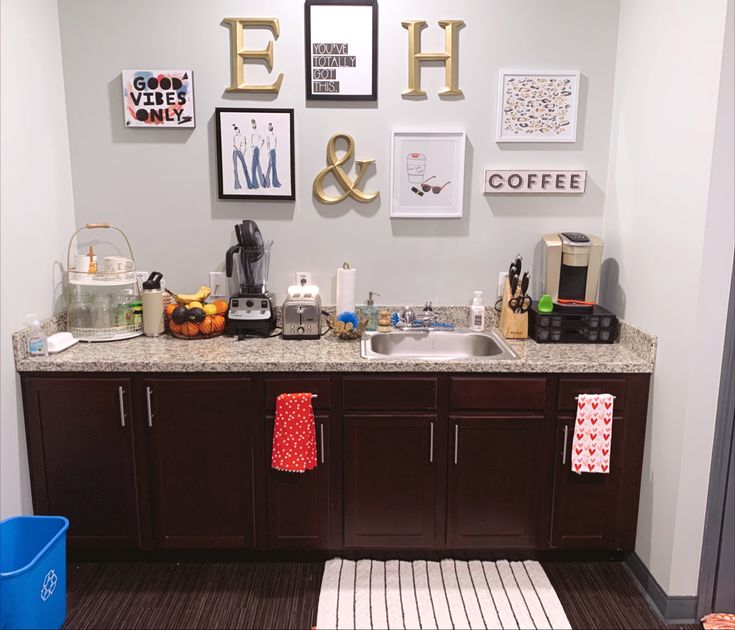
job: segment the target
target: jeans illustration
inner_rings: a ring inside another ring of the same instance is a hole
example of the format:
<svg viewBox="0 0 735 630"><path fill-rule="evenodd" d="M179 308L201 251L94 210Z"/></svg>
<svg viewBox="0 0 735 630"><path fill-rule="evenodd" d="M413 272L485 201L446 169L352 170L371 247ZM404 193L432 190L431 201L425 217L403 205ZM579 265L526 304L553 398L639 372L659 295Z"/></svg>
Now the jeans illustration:
<svg viewBox="0 0 735 630"><path fill-rule="evenodd" d="M253 188L257 188L260 186L265 187L267 186L266 179L262 171L260 163L260 148L256 146L253 148L252 167L251 166Z"/></svg>
<svg viewBox="0 0 735 630"><path fill-rule="evenodd" d="M280 182L278 178L276 164L276 150L272 148L269 152L269 157L268 164L266 172L265 181L266 188L272 184L275 187L279 187L281 186Z"/></svg>
<svg viewBox="0 0 735 630"><path fill-rule="evenodd" d="M250 189L254 188L253 184L249 175L248 169L242 152L234 148L233 153L234 184L234 189L241 189L242 187L239 178L237 164L238 158L241 163L245 178L247 187Z"/></svg>

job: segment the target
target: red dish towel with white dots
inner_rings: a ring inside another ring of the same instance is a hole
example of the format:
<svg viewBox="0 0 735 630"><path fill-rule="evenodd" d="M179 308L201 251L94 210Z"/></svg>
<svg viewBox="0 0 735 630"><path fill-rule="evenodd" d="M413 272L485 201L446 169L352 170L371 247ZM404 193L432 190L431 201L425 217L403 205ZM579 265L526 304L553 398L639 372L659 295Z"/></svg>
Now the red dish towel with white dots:
<svg viewBox="0 0 735 630"><path fill-rule="evenodd" d="M572 447L571 462L572 471L578 473L602 473L606 474L610 472L610 458L612 437L613 409L614 396L610 394L579 394L577 401L577 410Z"/></svg>
<svg viewBox="0 0 735 630"><path fill-rule="evenodd" d="M277 470L293 472L304 472L317 467L316 435L311 393L288 393L279 395L276 400L276 410L272 454L272 467Z"/></svg>

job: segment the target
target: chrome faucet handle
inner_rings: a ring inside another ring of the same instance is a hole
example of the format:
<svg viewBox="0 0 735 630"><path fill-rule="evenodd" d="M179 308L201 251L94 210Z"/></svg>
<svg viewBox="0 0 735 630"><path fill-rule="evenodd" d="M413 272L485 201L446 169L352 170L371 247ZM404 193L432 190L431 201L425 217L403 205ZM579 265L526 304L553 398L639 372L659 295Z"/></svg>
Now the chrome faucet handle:
<svg viewBox="0 0 735 630"><path fill-rule="evenodd" d="M415 313L410 307L406 306L401 314L401 318L405 323L410 324L415 320Z"/></svg>
<svg viewBox="0 0 735 630"><path fill-rule="evenodd" d="M432 303L431 301L426 301L424 307L423 311L426 313L427 312L433 312Z"/></svg>

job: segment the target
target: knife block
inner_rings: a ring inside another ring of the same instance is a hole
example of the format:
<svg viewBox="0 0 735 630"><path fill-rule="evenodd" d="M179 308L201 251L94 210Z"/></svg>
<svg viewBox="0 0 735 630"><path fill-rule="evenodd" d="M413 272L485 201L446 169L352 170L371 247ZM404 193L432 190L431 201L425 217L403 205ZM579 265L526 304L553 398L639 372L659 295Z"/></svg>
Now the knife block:
<svg viewBox="0 0 735 630"><path fill-rule="evenodd" d="M528 337L528 312L522 313L515 313L508 304L511 297L510 281L506 278L504 285L500 315L500 330L502 335L507 339L524 339ZM520 292L520 288L517 288L516 297Z"/></svg>

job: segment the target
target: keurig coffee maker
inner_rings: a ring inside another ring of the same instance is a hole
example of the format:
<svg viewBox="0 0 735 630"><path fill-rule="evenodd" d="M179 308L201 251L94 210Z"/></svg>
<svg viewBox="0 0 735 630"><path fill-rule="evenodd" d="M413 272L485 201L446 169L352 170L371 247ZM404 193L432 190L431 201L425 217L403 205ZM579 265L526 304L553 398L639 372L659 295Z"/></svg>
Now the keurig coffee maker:
<svg viewBox="0 0 735 630"><path fill-rule="evenodd" d="M544 293L550 295L556 307L588 307L596 303L602 256L603 243L602 239L577 232L566 232L555 234L549 234L542 237L544 249L545 273Z"/></svg>
<svg viewBox="0 0 735 630"><path fill-rule="evenodd" d="M602 256L603 241L599 238L575 232L567 232L542 236L544 253L545 271L544 293L549 294L553 302L553 311L539 310L537 302L532 303L529 313L529 337L539 343L614 343L618 334L618 323L616 315L596 304Z"/></svg>

